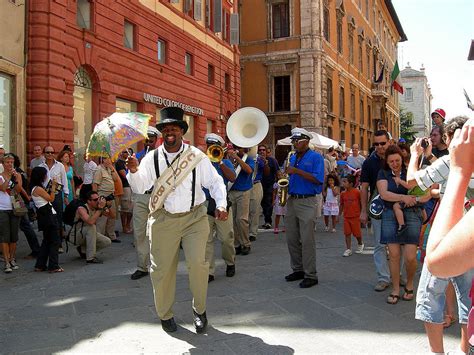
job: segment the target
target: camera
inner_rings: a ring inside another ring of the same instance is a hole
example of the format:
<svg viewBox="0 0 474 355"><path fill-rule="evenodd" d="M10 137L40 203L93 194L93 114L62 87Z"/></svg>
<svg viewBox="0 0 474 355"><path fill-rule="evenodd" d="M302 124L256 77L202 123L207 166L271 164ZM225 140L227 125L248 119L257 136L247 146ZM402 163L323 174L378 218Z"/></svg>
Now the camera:
<svg viewBox="0 0 474 355"><path fill-rule="evenodd" d="M424 150L425 149L429 146L429 143L428 138L423 138L421 142L421 146Z"/></svg>
<svg viewBox="0 0 474 355"><path fill-rule="evenodd" d="M111 194L107 196L101 196L101 198L105 199L106 202L111 201L113 201L115 198L113 194Z"/></svg>
<svg viewBox="0 0 474 355"><path fill-rule="evenodd" d="M45 188L48 193L50 193L52 189L52 180L49 180ZM56 190L56 194L61 191L63 190L63 185L59 183L57 183Z"/></svg>

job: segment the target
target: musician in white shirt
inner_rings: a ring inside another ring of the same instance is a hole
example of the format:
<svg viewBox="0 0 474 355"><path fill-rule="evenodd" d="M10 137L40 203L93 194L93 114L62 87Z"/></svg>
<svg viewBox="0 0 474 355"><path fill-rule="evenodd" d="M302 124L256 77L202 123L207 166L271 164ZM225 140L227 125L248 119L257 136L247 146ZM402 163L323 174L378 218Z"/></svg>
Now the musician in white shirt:
<svg viewBox="0 0 474 355"><path fill-rule="evenodd" d="M128 157L127 164L129 171L127 178L134 193L144 193L154 184L157 177L155 161L158 157L160 179L155 186L160 183L165 175L171 173L165 199L163 205L154 210L153 205L155 190L152 194L150 208L151 212L148 222L148 229L151 240L150 246L151 260L151 278L154 291L156 309L164 330L168 332L176 331L177 327L173 317L172 307L175 299L176 279L180 242L184 250L186 261L189 272L190 288L193 295L193 320L197 333L203 333L207 325L206 305L209 265L205 260L205 252L209 229L205 203L206 197L201 187L207 188L216 202L216 219L227 220L226 188L221 177L214 168L208 158L196 148L183 143L183 136L189 127L183 119L184 112L181 108L171 107L160 110L161 122L156 126L163 136L163 144L152 153L145 155L139 166L136 157ZM189 154L200 159L194 169L196 173L180 174L186 169L183 164ZM175 183L180 176L185 180Z"/></svg>

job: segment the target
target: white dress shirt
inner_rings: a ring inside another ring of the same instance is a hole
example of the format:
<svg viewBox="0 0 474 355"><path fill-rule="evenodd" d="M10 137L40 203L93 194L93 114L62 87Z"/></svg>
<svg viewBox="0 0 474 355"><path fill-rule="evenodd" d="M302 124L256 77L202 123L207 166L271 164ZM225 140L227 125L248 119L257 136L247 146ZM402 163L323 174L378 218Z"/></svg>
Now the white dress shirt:
<svg viewBox="0 0 474 355"><path fill-rule="evenodd" d="M88 162L86 161L85 160L83 168L84 174L83 183L88 185L93 183L93 179L95 172L96 171L98 167L96 163L92 160Z"/></svg>
<svg viewBox="0 0 474 355"><path fill-rule="evenodd" d="M50 170L46 162L43 163L38 166L40 166L46 168L48 173L48 181L52 179L56 180L58 182L63 185L63 192L66 196L67 195L69 194L68 183L65 169L63 164L55 160L53 165Z"/></svg>
<svg viewBox="0 0 474 355"><path fill-rule="evenodd" d="M206 157L200 161L196 167L195 194L195 206L203 203L207 199L201 187L208 189L212 198L216 201L216 206L221 207L225 209L227 205L226 196L226 189L223 180L211 163L209 159ZM154 156L153 152L149 152L142 160L136 173L128 172L127 177L133 192L142 194L150 188L154 183L156 179ZM170 192L164 203L164 209L170 213L182 213L190 211L192 196L192 174L190 173L180 184L176 186L176 190ZM157 148L159 152L158 156L160 175L164 172L167 167L165 153L170 164L179 153L188 148L188 144L183 144L178 153L171 153L167 152L163 145ZM203 153L191 145L191 149L197 153Z"/></svg>

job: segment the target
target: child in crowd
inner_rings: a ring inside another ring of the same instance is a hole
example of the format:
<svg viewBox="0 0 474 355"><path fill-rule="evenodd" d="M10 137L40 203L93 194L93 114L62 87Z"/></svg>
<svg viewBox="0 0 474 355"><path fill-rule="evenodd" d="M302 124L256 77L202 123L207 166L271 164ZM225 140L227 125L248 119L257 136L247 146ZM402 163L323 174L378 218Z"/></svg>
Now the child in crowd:
<svg viewBox="0 0 474 355"><path fill-rule="evenodd" d="M280 231L285 232L285 229L280 230L279 227L280 218L285 216L286 214L287 208L285 203L285 206L281 206L279 202L278 189L278 184L276 181L273 186L273 197L274 205L273 209L275 214L274 233L274 234L278 234Z"/></svg>
<svg viewBox="0 0 474 355"><path fill-rule="evenodd" d="M395 202L393 206L393 210L396 220L398 224L397 236L403 235L407 229L407 225L405 225L403 210L404 206L405 207L403 202ZM407 182L403 180L398 177L394 177L395 183L409 189L408 194L420 197L427 194L418 187L411 189ZM425 209L422 208L422 214L423 222L427 221L427 215Z"/></svg>
<svg viewBox="0 0 474 355"><path fill-rule="evenodd" d="M362 239L360 220L361 206L361 200L360 191L354 187L357 178L353 175L350 175L342 179L343 188L346 190L342 192L340 197L341 203L341 215L343 212L344 222L344 230L346 249L343 254L343 258L352 255L351 240L351 234L358 240L358 245L356 253L362 253L364 246Z"/></svg>
<svg viewBox="0 0 474 355"><path fill-rule="evenodd" d="M328 174L326 178L325 184L323 190L323 196L325 200L323 207L323 211L325 224L326 227L324 231L329 232L329 216L331 216L332 222L332 232L335 233L336 229L337 220L339 213L339 205L337 197L340 193L339 184L339 180L337 175L332 174Z"/></svg>

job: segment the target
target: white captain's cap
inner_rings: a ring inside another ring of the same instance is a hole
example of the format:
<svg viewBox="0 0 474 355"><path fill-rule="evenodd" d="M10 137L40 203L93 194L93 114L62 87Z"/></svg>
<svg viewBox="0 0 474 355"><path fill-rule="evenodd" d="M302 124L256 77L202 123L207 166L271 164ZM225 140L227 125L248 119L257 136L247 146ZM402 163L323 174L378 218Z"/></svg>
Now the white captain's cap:
<svg viewBox="0 0 474 355"><path fill-rule="evenodd" d="M220 136L214 133L209 133L205 135L205 140L206 144L218 144L222 146L226 145L224 139Z"/></svg>
<svg viewBox="0 0 474 355"><path fill-rule="evenodd" d="M291 140L300 140L304 139L311 140L312 136L310 132L303 128L296 127L291 130L292 135L291 136Z"/></svg>
<svg viewBox="0 0 474 355"><path fill-rule="evenodd" d="M147 133L148 136L152 136L161 137L161 133L156 128L152 126L148 126Z"/></svg>

